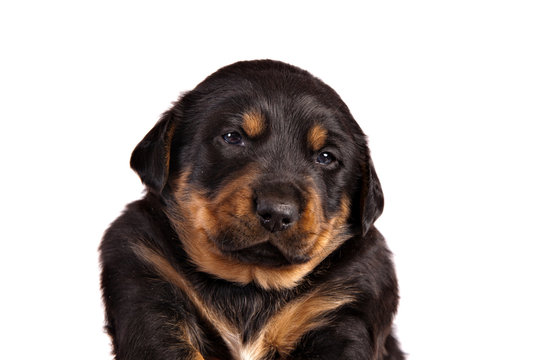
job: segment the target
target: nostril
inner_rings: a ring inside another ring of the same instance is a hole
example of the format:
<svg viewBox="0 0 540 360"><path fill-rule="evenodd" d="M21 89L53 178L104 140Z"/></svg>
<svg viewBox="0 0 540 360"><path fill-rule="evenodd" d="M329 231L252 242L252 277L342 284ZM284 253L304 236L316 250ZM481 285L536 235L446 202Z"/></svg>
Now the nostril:
<svg viewBox="0 0 540 360"><path fill-rule="evenodd" d="M273 216L269 213L264 213L260 214L261 218L265 221L270 221L272 217Z"/></svg>

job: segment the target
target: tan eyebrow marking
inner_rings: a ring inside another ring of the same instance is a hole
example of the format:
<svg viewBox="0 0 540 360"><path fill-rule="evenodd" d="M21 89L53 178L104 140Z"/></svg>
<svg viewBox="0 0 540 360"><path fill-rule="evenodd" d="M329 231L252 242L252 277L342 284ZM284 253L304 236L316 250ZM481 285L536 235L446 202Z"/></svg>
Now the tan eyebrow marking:
<svg viewBox="0 0 540 360"><path fill-rule="evenodd" d="M315 151L320 150L324 145L326 141L327 137L327 130L319 124L316 124L309 130L308 135L308 143L311 149Z"/></svg>
<svg viewBox="0 0 540 360"><path fill-rule="evenodd" d="M266 125L266 121L264 115L260 111L254 110L250 110L242 115L243 120L242 127L246 134L250 137L256 137L262 134L265 129Z"/></svg>

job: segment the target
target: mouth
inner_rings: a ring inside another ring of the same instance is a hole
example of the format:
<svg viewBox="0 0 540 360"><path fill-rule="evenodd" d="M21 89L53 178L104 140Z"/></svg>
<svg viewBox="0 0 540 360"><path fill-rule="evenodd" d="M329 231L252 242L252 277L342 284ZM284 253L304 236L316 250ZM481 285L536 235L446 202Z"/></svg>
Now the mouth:
<svg viewBox="0 0 540 360"><path fill-rule="evenodd" d="M302 264L310 260L309 256L297 254L292 255L290 254L285 254L268 241L248 247L236 250L231 250L223 251L225 254L240 261L248 264L272 267L280 267L290 265Z"/></svg>

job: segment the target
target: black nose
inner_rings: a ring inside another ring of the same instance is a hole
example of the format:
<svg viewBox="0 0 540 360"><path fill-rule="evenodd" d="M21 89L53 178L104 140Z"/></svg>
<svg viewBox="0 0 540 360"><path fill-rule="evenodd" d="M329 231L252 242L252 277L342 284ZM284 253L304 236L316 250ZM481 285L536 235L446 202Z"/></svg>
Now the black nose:
<svg viewBox="0 0 540 360"><path fill-rule="evenodd" d="M293 225L298 220L299 214L298 208L296 204L292 202L274 198L258 198L256 202L256 211L262 226L271 232L283 231Z"/></svg>

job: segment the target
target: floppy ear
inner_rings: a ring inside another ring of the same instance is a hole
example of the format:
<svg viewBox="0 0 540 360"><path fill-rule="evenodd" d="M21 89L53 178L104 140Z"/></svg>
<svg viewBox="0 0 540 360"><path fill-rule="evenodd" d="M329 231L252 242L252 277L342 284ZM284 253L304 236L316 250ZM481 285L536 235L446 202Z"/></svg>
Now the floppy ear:
<svg viewBox="0 0 540 360"><path fill-rule="evenodd" d="M365 236L373 224L383 211L384 203L384 199L382 189L371 159L368 152L366 163L361 166L361 172L360 176L357 180L355 195L353 196L352 213L352 226L355 231L360 231L363 237Z"/></svg>
<svg viewBox="0 0 540 360"><path fill-rule="evenodd" d="M379 216L382 214L384 206L384 198L380 182L376 173L372 160L370 158L366 167L367 169L366 173L364 176L363 186L365 190L361 202L362 214L361 212L362 234L364 237L368 231Z"/></svg>
<svg viewBox="0 0 540 360"><path fill-rule="evenodd" d="M172 109L163 114L161 118L136 147L132 153L130 163L131 168L138 174L142 182L147 186L148 190L161 193L167 182L169 171L170 154L172 138L176 127L175 117Z"/></svg>

